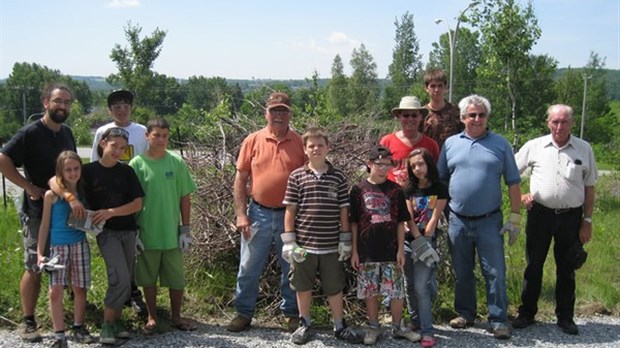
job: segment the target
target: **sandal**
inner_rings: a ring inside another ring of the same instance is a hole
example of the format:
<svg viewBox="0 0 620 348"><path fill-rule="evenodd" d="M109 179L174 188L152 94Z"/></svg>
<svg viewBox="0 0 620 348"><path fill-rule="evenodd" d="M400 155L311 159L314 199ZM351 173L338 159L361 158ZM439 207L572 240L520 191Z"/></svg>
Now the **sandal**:
<svg viewBox="0 0 620 348"><path fill-rule="evenodd" d="M154 334L156 330L157 324L155 323L148 323L144 326L143 331L143 335L148 336L150 336Z"/></svg>
<svg viewBox="0 0 620 348"><path fill-rule="evenodd" d="M196 325L195 325L190 322L186 320L180 320L179 322L175 323L174 322L171 326L181 331L192 331L196 330Z"/></svg>
<svg viewBox="0 0 620 348"><path fill-rule="evenodd" d="M436 345L437 341L437 339L433 336L424 336L421 341L422 348L423 347L432 347Z"/></svg>

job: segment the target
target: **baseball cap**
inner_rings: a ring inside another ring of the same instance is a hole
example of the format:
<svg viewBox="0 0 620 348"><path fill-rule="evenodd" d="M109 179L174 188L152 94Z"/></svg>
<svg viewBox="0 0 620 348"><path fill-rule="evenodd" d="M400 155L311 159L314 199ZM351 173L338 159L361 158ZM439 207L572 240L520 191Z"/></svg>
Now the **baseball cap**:
<svg viewBox="0 0 620 348"><path fill-rule="evenodd" d="M133 94L129 91L122 89L117 89L119 90L115 90L108 95L107 99L108 107L109 107L114 103L118 101L125 101L132 105L133 101Z"/></svg>
<svg viewBox="0 0 620 348"><path fill-rule="evenodd" d="M291 103L290 99L286 93L278 92L273 92L268 98L266 104L266 108L269 109L280 106L285 107L290 110L291 110Z"/></svg>
<svg viewBox="0 0 620 348"><path fill-rule="evenodd" d="M392 154L389 149L383 146L379 145L378 146L374 146L369 152L368 157L369 160L386 159L392 159Z"/></svg>

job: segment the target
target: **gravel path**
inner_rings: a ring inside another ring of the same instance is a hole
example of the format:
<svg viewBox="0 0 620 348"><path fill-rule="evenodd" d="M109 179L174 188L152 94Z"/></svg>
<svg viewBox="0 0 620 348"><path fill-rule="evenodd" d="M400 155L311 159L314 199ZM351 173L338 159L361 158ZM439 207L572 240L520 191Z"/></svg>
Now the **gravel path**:
<svg viewBox="0 0 620 348"><path fill-rule="evenodd" d="M485 330L486 326L481 322L474 327L463 330L454 330L447 326L436 326L439 342L437 347L473 347L477 348L494 347L590 347L594 348L609 347L620 347L620 317L600 316L575 319L580 331L580 336L565 335L553 322L539 322L529 328L514 331L512 339L502 341L495 339ZM256 327L241 333L228 333L222 325L200 325L198 330L190 333L177 331L146 337L138 335L124 343L121 347L224 347L228 348L251 347L289 347L294 346L290 341L290 335L280 329ZM23 348L36 348L49 347L52 342L52 334L47 334L42 343L28 344L21 342L16 331L0 330L0 347ZM329 330L316 330L313 339L304 347L339 347L348 345L335 339ZM419 347L419 345L399 340L393 340L387 334L377 343L377 347ZM71 347L98 347L100 344L84 345L69 343Z"/></svg>

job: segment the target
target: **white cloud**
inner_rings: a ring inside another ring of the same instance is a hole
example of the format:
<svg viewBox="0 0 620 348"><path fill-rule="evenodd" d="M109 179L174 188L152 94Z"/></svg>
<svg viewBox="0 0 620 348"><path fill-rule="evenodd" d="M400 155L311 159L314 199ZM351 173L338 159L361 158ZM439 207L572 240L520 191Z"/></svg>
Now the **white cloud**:
<svg viewBox="0 0 620 348"><path fill-rule="evenodd" d="M106 6L108 7L115 8L119 8L136 7L140 6L140 0L112 0L108 2Z"/></svg>
<svg viewBox="0 0 620 348"><path fill-rule="evenodd" d="M360 42L351 38L347 34L340 32L331 32L325 40L318 41L313 38L306 40L293 40L289 41L290 46L296 49L301 49L327 55L333 55L337 53L341 53L348 52L360 45Z"/></svg>

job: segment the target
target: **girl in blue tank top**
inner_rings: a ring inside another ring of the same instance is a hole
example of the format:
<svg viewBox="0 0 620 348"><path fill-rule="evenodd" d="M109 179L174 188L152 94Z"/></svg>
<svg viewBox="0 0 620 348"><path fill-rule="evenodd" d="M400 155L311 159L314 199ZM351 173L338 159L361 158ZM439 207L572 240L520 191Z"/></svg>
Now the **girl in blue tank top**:
<svg viewBox="0 0 620 348"><path fill-rule="evenodd" d="M66 267L50 271L50 283L49 298L56 343L66 347L63 298L63 288L71 284L74 295L74 311L73 336L75 340L81 343L92 343L93 339L84 325L87 289L91 286L90 271L90 254L89 245L84 232L69 226L68 221L71 209L67 201L49 190L45 193L42 218L38 238L38 263L43 264L46 244L50 246L50 257L58 257L58 264ZM82 162L78 154L72 151L63 151L58 157L56 165L56 174L53 179L61 188L78 198L78 191L82 168Z"/></svg>

